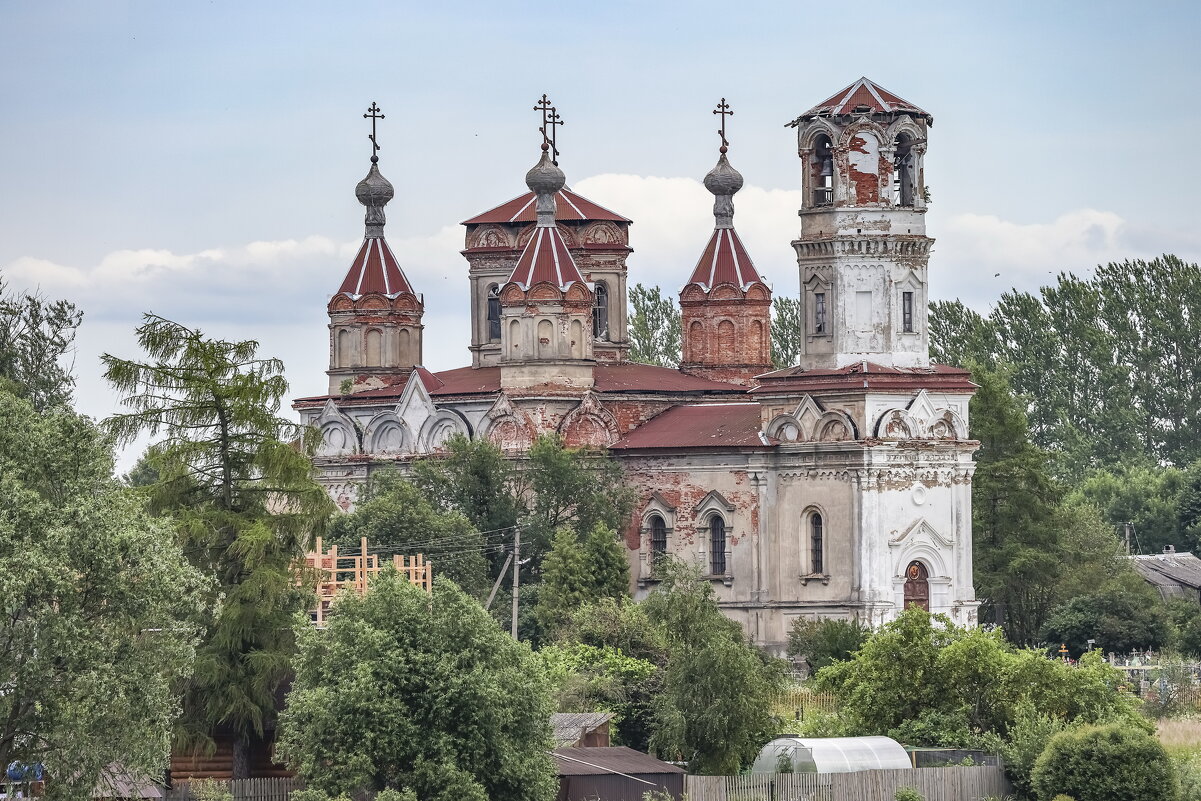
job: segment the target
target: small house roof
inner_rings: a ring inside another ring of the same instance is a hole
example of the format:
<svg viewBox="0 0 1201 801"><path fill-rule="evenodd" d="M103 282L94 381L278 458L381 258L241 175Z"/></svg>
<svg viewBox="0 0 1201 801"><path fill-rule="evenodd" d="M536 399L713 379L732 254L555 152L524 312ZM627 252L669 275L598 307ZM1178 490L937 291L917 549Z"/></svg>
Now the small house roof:
<svg viewBox="0 0 1201 801"><path fill-rule="evenodd" d="M608 775L615 773L622 773L632 775L667 774L684 774L684 770L676 766L659 760L649 755L627 747L582 747L580 748L559 748L552 752L560 776Z"/></svg>
<svg viewBox="0 0 1201 801"><path fill-rule="evenodd" d="M569 746L579 741L590 732L608 724L613 717L613 713L601 712L574 712L570 713L554 713L551 717L551 723L554 733L554 737L557 746Z"/></svg>
<svg viewBox="0 0 1201 801"><path fill-rule="evenodd" d="M1160 589L1161 593L1166 589L1170 590L1175 586L1177 595L1183 589L1201 590L1201 559L1189 552L1173 552L1145 555L1134 555L1129 557L1135 570L1148 582Z"/></svg>

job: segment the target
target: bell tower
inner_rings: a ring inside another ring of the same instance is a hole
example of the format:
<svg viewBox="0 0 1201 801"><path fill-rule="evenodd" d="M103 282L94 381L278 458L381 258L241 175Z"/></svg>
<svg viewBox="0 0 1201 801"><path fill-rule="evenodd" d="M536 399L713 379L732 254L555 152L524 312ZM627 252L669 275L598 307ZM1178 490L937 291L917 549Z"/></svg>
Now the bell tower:
<svg viewBox="0 0 1201 801"><path fill-rule="evenodd" d="M366 210L364 240L338 290L328 303L330 342L329 394L344 394L402 383L422 361L423 299L413 289L384 237L385 207L394 195L394 186L379 172L375 126L376 121L384 117L374 102L365 117L372 119L372 155L368 174L356 185L356 197Z"/></svg>
<svg viewBox="0 0 1201 801"><path fill-rule="evenodd" d="M933 240L926 236L924 158L932 115L863 77L789 123L797 129L802 178L801 235L794 243L800 272L802 308L801 367L831 369L868 361L888 367L925 367L929 365L927 318L927 264Z"/></svg>

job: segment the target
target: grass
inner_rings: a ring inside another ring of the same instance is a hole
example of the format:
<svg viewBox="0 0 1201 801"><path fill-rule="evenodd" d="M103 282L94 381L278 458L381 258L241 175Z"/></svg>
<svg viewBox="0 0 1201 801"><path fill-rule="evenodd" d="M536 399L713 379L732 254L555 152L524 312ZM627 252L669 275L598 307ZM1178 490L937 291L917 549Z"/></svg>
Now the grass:
<svg viewBox="0 0 1201 801"><path fill-rule="evenodd" d="M1162 719L1157 722L1157 735L1162 745L1172 754L1190 754L1201 752L1201 719L1184 718L1186 719Z"/></svg>

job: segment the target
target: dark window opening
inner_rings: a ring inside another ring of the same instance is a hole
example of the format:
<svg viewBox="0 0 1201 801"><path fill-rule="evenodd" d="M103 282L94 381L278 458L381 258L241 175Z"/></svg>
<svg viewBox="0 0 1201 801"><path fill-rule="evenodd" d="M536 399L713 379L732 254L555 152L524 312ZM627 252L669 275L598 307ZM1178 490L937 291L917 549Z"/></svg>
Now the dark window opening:
<svg viewBox="0 0 1201 801"><path fill-rule="evenodd" d="M655 515L650 518L650 535L651 537L650 546L652 561L652 565L660 560L666 555L667 549L667 531L665 522L662 517Z"/></svg>
<svg viewBox="0 0 1201 801"><path fill-rule="evenodd" d="M597 282L595 288L593 314L594 339L608 341L609 337L609 295L607 285L603 282Z"/></svg>
<svg viewBox="0 0 1201 801"><path fill-rule="evenodd" d="M903 292L902 299L902 313L903 331L907 333L914 333L913 310L913 291Z"/></svg>
<svg viewBox="0 0 1201 801"><path fill-rule="evenodd" d="M827 206L832 205L833 199L834 156L832 141L828 136L823 134L818 137L815 143L814 156L814 191L813 206Z"/></svg>
<svg viewBox="0 0 1201 801"><path fill-rule="evenodd" d="M487 305L487 322L488 342L500 341L501 337L500 302L499 295L499 289L497 285L491 285L488 290Z"/></svg>
<svg viewBox="0 0 1201 801"><path fill-rule="evenodd" d="M815 334L826 334L826 313L825 292L819 292L814 294L814 325L813 329Z"/></svg>
<svg viewBox="0 0 1201 801"><path fill-rule="evenodd" d="M902 133L896 138L892 190L893 202L895 206L910 207L914 205L914 188L916 180L916 155L912 146L912 141L909 135Z"/></svg>
<svg viewBox="0 0 1201 801"><path fill-rule="evenodd" d="M726 575L726 529L725 522L720 516L714 515L710 519L711 575Z"/></svg>
<svg viewBox="0 0 1201 801"><path fill-rule="evenodd" d="M820 514L814 513L811 517L811 573L816 574L824 574L823 541L823 521Z"/></svg>

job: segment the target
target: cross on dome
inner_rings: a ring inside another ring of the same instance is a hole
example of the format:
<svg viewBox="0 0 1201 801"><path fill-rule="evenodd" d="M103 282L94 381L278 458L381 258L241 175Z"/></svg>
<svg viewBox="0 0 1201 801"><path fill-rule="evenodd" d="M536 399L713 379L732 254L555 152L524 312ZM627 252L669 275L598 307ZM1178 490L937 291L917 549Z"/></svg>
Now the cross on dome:
<svg viewBox="0 0 1201 801"><path fill-rule="evenodd" d="M545 92L533 109L542 113L542 124L538 129L543 137L543 148L551 151L551 161L554 165L558 165L557 158L559 154L557 147L557 126L565 124L555 106L551 105Z"/></svg>
<svg viewBox="0 0 1201 801"><path fill-rule="evenodd" d="M373 149L371 160L373 164L378 162L378 156L375 154L381 149L377 142L376 129L376 121L381 120L385 118L374 100L367 113L363 114L363 118L370 118L372 121L372 133L368 136L372 143Z"/></svg>

